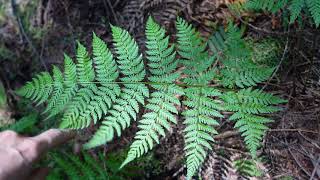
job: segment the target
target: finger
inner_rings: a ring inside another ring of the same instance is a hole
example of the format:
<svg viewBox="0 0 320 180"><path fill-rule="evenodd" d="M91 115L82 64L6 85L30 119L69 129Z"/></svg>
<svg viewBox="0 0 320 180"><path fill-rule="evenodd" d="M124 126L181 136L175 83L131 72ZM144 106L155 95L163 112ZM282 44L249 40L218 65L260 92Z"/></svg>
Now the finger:
<svg viewBox="0 0 320 180"><path fill-rule="evenodd" d="M51 129L49 130L44 132L37 136L30 138L34 141L39 144L38 151L39 149L40 154L47 151L48 150L55 147L67 142L68 141L72 139L75 135L76 134L72 131L67 131L55 129Z"/></svg>

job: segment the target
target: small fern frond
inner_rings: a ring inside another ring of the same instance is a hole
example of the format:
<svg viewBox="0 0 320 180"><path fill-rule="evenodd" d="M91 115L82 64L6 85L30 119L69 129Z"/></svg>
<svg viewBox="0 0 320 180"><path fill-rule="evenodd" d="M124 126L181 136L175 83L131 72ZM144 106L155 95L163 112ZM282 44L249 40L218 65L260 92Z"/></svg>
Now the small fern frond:
<svg viewBox="0 0 320 180"><path fill-rule="evenodd" d="M224 47L224 54L223 52L224 57L222 58L223 68L220 69L221 75L220 84L226 87L231 88L238 87L243 88L252 86L256 86L257 84L262 82L268 79L275 69L271 67L267 67L254 63L251 52L252 52L248 45L242 37L242 32L236 27L231 23L230 23L228 27L227 32L225 36ZM211 50L213 46L216 47L211 45Z"/></svg>
<svg viewBox="0 0 320 180"><path fill-rule="evenodd" d="M77 82L79 85L79 89L73 98L68 105L68 108L64 114L60 124L60 128L72 128L77 129L87 127L92 119L86 119L85 122L77 121L78 117L86 108L94 94L98 90L96 84L92 83L95 77L92 61L90 58L86 49L80 42L78 42L77 55Z"/></svg>
<svg viewBox="0 0 320 180"><path fill-rule="evenodd" d="M245 4L245 8L252 10L261 10L270 11L274 13L278 12L280 9L284 9L284 10L288 9L290 13L290 23L294 23L295 21L303 11L304 10L310 12L312 18L317 28L320 24L320 2L316 0L248 0Z"/></svg>
<svg viewBox="0 0 320 180"><path fill-rule="evenodd" d="M265 93L260 90L253 90L250 88L246 89L243 89L238 92L227 92L221 96L221 97L225 103L225 109L228 111L236 112L228 118L232 121L236 121L235 128L238 128L242 135L247 146L253 157L256 157L256 150L260 147L260 143L265 133L268 128L265 124L273 121L272 120L258 115L261 114L266 114L276 112L281 110L273 105L285 102L285 101L279 98L267 93Z"/></svg>
<svg viewBox="0 0 320 180"><path fill-rule="evenodd" d="M85 144L84 148L90 148L98 146L110 141L114 138L115 133L119 136L121 136L121 131L130 126L132 119L136 120L137 113L140 111L139 103L144 104L145 97L149 97L149 90L145 84L139 82L143 81L145 76L145 71L144 64L142 60L142 56L139 52L137 44L128 32L118 27L112 26L112 33L115 47L117 55L117 62L123 76L119 79L125 84L121 91L120 96L115 102L112 108L108 111L109 115L105 117L99 129L88 143Z"/></svg>
<svg viewBox="0 0 320 180"><path fill-rule="evenodd" d="M204 161L207 155L207 149L213 150L210 143L215 141L212 136L218 133L212 126L216 126L220 124L213 118L216 117L220 118L223 117L218 110L221 109L219 104L216 100L212 99L220 95L220 92L211 88L189 88L184 91L186 91L186 100L182 102L188 109L183 112L185 119L184 123L186 127L184 131L185 133L185 147L184 149L186 153L187 176L189 179L197 172L201 165Z"/></svg>
<svg viewBox="0 0 320 180"><path fill-rule="evenodd" d="M316 25L316 27L319 27L320 23L320 1L316 0L306 0L307 5L309 10Z"/></svg>
<svg viewBox="0 0 320 180"><path fill-rule="evenodd" d="M94 180L96 179L105 180L109 179L107 175L107 172L103 169L102 165L93 158L87 153L82 153L83 157L83 160L81 159L77 156L70 153L60 154L56 153L52 153L54 154L51 154L53 161L55 164L54 168L57 170L60 175L66 175L68 179L77 180L81 179ZM49 176L50 178L50 173Z"/></svg>
<svg viewBox="0 0 320 180"><path fill-rule="evenodd" d="M61 94L57 93L56 95L60 95L57 97L55 105L50 109L46 108L47 109L43 112L49 112L48 118L52 117L56 115L62 111L67 104L74 96L79 88L78 84L77 83L77 71L76 66L72 60L69 56L65 54L64 65L64 81L63 85L64 87L63 91Z"/></svg>
<svg viewBox="0 0 320 180"><path fill-rule="evenodd" d="M290 14L291 12L290 19L290 23L293 23L297 18L300 14L302 10L305 5L305 4L304 0L292 0L291 4L289 6Z"/></svg>
<svg viewBox="0 0 320 180"><path fill-rule="evenodd" d="M260 10L269 11L273 13L275 13L277 12L284 7L288 2L288 0L249 0L244 4L245 8L252 10ZM301 0L299 1L303 1L305 0Z"/></svg>
<svg viewBox="0 0 320 180"><path fill-rule="evenodd" d="M149 112L143 115L142 120L139 120L139 130L135 136L135 140L130 147L127 158L126 159L121 166L122 167L137 158L146 153L153 148L155 142L159 144L159 136L165 136L165 130L171 130L170 123L176 124L176 119L174 115L178 113L174 105L180 105L179 99L175 95L183 95L183 89L174 84L177 78L180 77L180 73L175 72L177 65L175 58L176 53L174 50L174 46L169 46L169 37L165 35L165 30L162 28L150 17L147 22L146 29L146 37L147 39L146 44L147 50L146 52L151 75L149 78L150 81L156 84L151 86L156 90L151 95L146 106ZM157 83L166 83L166 85L157 85Z"/></svg>
<svg viewBox="0 0 320 180"><path fill-rule="evenodd" d="M38 118L38 115L36 114L32 114L25 116L18 120L14 123L7 126L1 127L0 126L0 131L7 130L12 130L18 133L25 133L27 129L28 130L33 128L37 122Z"/></svg>
<svg viewBox="0 0 320 180"><path fill-rule="evenodd" d="M187 170L187 177L189 179L197 172L207 155L207 149L212 149L210 143L215 141L212 136L218 132L212 127L218 125L218 122L213 118L218 117L223 117L218 110L221 110L220 103L213 98L220 96L220 92L211 87L187 87L185 90L185 95L186 99L183 101L183 105L189 108L182 113L185 117L184 125L186 125L184 139L185 137L185 151ZM177 23L178 51L182 59L183 65L187 66L183 72L188 76L182 80L184 83L192 85L206 85L216 76L215 71L211 66L216 61L216 56L209 57L206 49L206 45L201 38L198 38L199 33L190 25L178 17Z"/></svg>
<svg viewBox="0 0 320 180"><path fill-rule="evenodd" d="M52 84L53 81L50 74L46 72L43 72L35 76L30 83L29 81L24 87L20 88L22 89L17 90L17 94L24 97L28 98L34 102L37 102L37 106L38 105L42 103L49 98L50 94L51 93L53 89Z"/></svg>
<svg viewBox="0 0 320 180"><path fill-rule="evenodd" d="M263 173L261 169L257 166L257 161L253 159L237 159L239 160L235 160L234 165L238 173L243 176L256 177L261 177Z"/></svg>
<svg viewBox="0 0 320 180"><path fill-rule="evenodd" d="M178 54L184 58L179 61L187 68L182 72L190 76L197 76L199 71L203 71L203 69L198 67L199 64L204 62L203 61L204 59L208 59L208 53L209 52L205 51L207 46L206 44L200 36L200 33L196 31L193 27L184 20L178 16L176 24L178 41Z"/></svg>

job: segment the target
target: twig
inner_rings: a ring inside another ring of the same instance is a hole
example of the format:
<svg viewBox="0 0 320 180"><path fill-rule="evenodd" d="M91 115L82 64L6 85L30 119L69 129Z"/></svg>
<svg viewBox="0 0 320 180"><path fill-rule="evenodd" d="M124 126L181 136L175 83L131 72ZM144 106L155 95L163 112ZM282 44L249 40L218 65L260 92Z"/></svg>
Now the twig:
<svg viewBox="0 0 320 180"><path fill-rule="evenodd" d="M108 8L106 7L110 7L109 8L114 19L115 19L116 25L119 25L119 21L117 16L115 12L114 11L113 7L110 1L111 0L103 0L103 1L106 11L108 11Z"/></svg>
<svg viewBox="0 0 320 180"><path fill-rule="evenodd" d="M303 167L299 161L294 155L291 149L291 147L288 148L289 152L295 161L297 165L301 168L304 173L310 177L311 177L311 174Z"/></svg>
<svg viewBox="0 0 320 180"><path fill-rule="evenodd" d="M234 136L238 135L240 133L237 131L226 131L226 132L219 134L215 136L214 135L214 139L217 139L215 140L220 139L224 139Z"/></svg>
<svg viewBox="0 0 320 180"><path fill-rule="evenodd" d="M311 131L312 130L298 129L270 129L266 131L271 132L303 132L316 134L320 134L319 132Z"/></svg>
<svg viewBox="0 0 320 180"><path fill-rule="evenodd" d="M319 157L313 171L309 180L313 180L314 177L319 165L320 159L320 155Z"/></svg>
<svg viewBox="0 0 320 180"><path fill-rule="evenodd" d="M271 76L268 80L266 84L263 86L262 90L264 90L273 78L279 69L285 58L288 52L289 48L288 49L289 45L289 36L287 36L287 38L285 48L282 55L281 59L276 68ZM288 33L290 30L291 29L288 29Z"/></svg>

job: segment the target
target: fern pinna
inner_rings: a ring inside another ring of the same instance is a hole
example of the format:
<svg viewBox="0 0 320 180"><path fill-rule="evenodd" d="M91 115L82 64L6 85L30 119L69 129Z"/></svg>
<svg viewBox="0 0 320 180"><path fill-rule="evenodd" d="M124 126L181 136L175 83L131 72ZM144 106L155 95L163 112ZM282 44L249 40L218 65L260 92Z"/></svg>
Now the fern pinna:
<svg viewBox="0 0 320 180"><path fill-rule="evenodd" d="M112 26L113 45L115 49L116 59L103 41L93 33L93 59L91 59L85 47L78 42L77 59L77 65L65 54L65 61L64 74L54 65L52 77L48 72L41 73L16 92L21 95L31 99L38 104L46 102L47 106L45 110L49 117L63 112L60 128L82 129L100 121L101 125L92 138L84 147L88 149L104 144L112 140L116 134L120 136L122 131L130 126L132 120L138 120L138 131L130 148L126 159L121 167L127 164L151 150L155 145L160 143L160 138L166 136L166 131L170 130L172 125L178 123L177 115L181 113L183 118L187 175L190 179L197 172L207 155L207 151L213 149L214 135L218 133L215 129L221 119L226 118L222 114L223 110L234 113L228 118L235 123L235 128L239 129L250 152L254 158L267 127L266 123L272 121L263 115L280 110L274 106L285 101L261 90L252 89L256 85L269 78L274 68L258 64L253 61L252 52L242 37L242 32L230 23L225 33L223 29L213 35L207 42L203 40L197 30L181 18L177 18L177 44L170 44L166 31L149 17L146 27L146 59L140 54L137 44L128 32L118 27ZM145 107L144 113L140 118L141 104Z"/></svg>

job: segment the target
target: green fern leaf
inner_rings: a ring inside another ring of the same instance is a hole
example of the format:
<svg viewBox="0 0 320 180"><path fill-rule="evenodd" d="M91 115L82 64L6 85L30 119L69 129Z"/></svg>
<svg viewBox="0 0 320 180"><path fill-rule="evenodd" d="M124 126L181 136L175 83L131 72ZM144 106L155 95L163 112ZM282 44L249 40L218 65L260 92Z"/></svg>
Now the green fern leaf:
<svg viewBox="0 0 320 180"><path fill-rule="evenodd" d="M304 0L292 0L291 5L290 3L289 9L291 14L290 19L290 23L293 23L297 18L300 14L302 10L305 5L305 4Z"/></svg>
<svg viewBox="0 0 320 180"><path fill-rule="evenodd" d="M68 179L77 180L81 179L86 180L93 180L97 179L102 180L106 180L110 178L107 176L107 172L103 169L102 165L88 154L89 153L84 153L84 152L80 154L84 156L83 160L81 160L78 156L68 153L61 154L55 153L51 154L51 158L53 159L54 165L54 170L57 170L60 175L66 175ZM50 173L49 176L50 178Z"/></svg>
<svg viewBox="0 0 320 180"><path fill-rule="evenodd" d="M186 99L182 104L189 108L182 113L185 117L184 123L186 126L185 131L185 145L187 172L187 176L189 180L197 171L207 156L207 149L212 149L210 142L214 142L212 135L217 134L216 130L211 126L218 125L218 122L213 117L223 117L219 111L221 109L219 103L212 98L214 98L220 95L220 92L210 87L186 87L185 92ZM178 18L177 23L178 35L177 33L178 41L178 52L182 58L182 62L186 67L183 72L188 76L183 81L187 84L205 86L215 77L215 69L210 68L215 61L216 57L209 57L206 49L206 45L201 38L198 37L199 33L181 18Z"/></svg>
<svg viewBox="0 0 320 180"><path fill-rule="evenodd" d="M146 153L153 148L154 142L159 143L160 136L165 136L165 130L170 130L170 123L176 123L176 119L174 115L178 113L173 104L180 105L178 98L174 95L183 95L183 89L174 84L177 78L181 75L174 70L177 68L177 63L175 60L175 55L174 46L169 46L169 36L165 37L165 30L155 23L151 17L147 20L146 31L147 42L146 40L148 65L152 76L149 77L150 82L155 84L151 86L157 91L153 92L145 108L151 111L143 115L142 120L139 121L139 130L135 136L135 140L130 147L126 160L123 162L122 167L128 163ZM161 83L166 83L165 85L161 85Z"/></svg>
<svg viewBox="0 0 320 180"><path fill-rule="evenodd" d="M250 88L248 89L243 89L238 92L227 92L221 96L225 103L225 108L226 110L235 112L229 119L233 121L236 121L235 128L238 128L242 135L247 146L253 157L256 157L256 150L260 147L260 143L265 132L268 128L265 124L273 121L272 120L258 115L276 112L280 110L279 108L272 106L273 105L285 102L285 101L270 94L262 92L261 90L253 90Z"/></svg>
<svg viewBox="0 0 320 180"><path fill-rule="evenodd" d="M82 71L87 71L87 75L83 75L79 74L79 82L82 82L83 87L79 90L77 94L72 103L64 115L62 119L61 128L83 128L88 127L92 119L95 124L104 115L105 115L110 107L112 103L120 93L120 88L118 84L111 83L118 78L117 67L111 53L104 42L93 33L93 47L94 63L96 71L96 80L101 84L101 88L92 83L87 83L93 81L94 72L85 49L80 43L78 53L79 64L79 68L82 67Z"/></svg>
<svg viewBox="0 0 320 180"><path fill-rule="evenodd" d="M52 106L52 109L46 109L45 112L49 111L49 114L47 118L53 117L54 116L61 112L65 107L71 100L79 89L77 82L77 73L76 66L73 62L71 58L65 54L64 65L64 89L62 94L58 97L54 106Z"/></svg>
<svg viewBox="0 0 320 180"><path fill-rule="evenodd" d="M33 78L31 82L28 82L25 86L18 90L17 89L17 94L20 94L18 95L23 96L30 99L35 102L38 102L37 106L38 105L42 103L49 97L51 92L52 92L52 81L53 81L49 73L45 72L43 72L39 74L34 78Z"/></svg>
<svg viewBox="0 0 320 180"><path fill-rule="evenodd" d="M316 0L306 0L306 2L310 12L311 12L312 18L313 18L315 23L318 28L320 24L320 1Z"/></svg>
<svg viewBox="0 0 320 180"><path fill-rule="evenodd" d="M119 136L121 135L121 131L130 126L131 119L135 120L140 108L139 103L144 105L144 99L149 96L149 90L145 84L141 83L145 76L145 72L144 65L142 59L142 55L138 52L139 50L137 45L133 38L129 34L128 32L118 27L112 26L112 33L117 55L117 62L121 71L124 76L119 79L124 83L124 87L121 91L120 98L115 101L113 108L109 111L110 115L105 118L101 125L99 129L88 143L83 147L90 148L98 146L110 141L114 138L115 132Z"/></svg>

